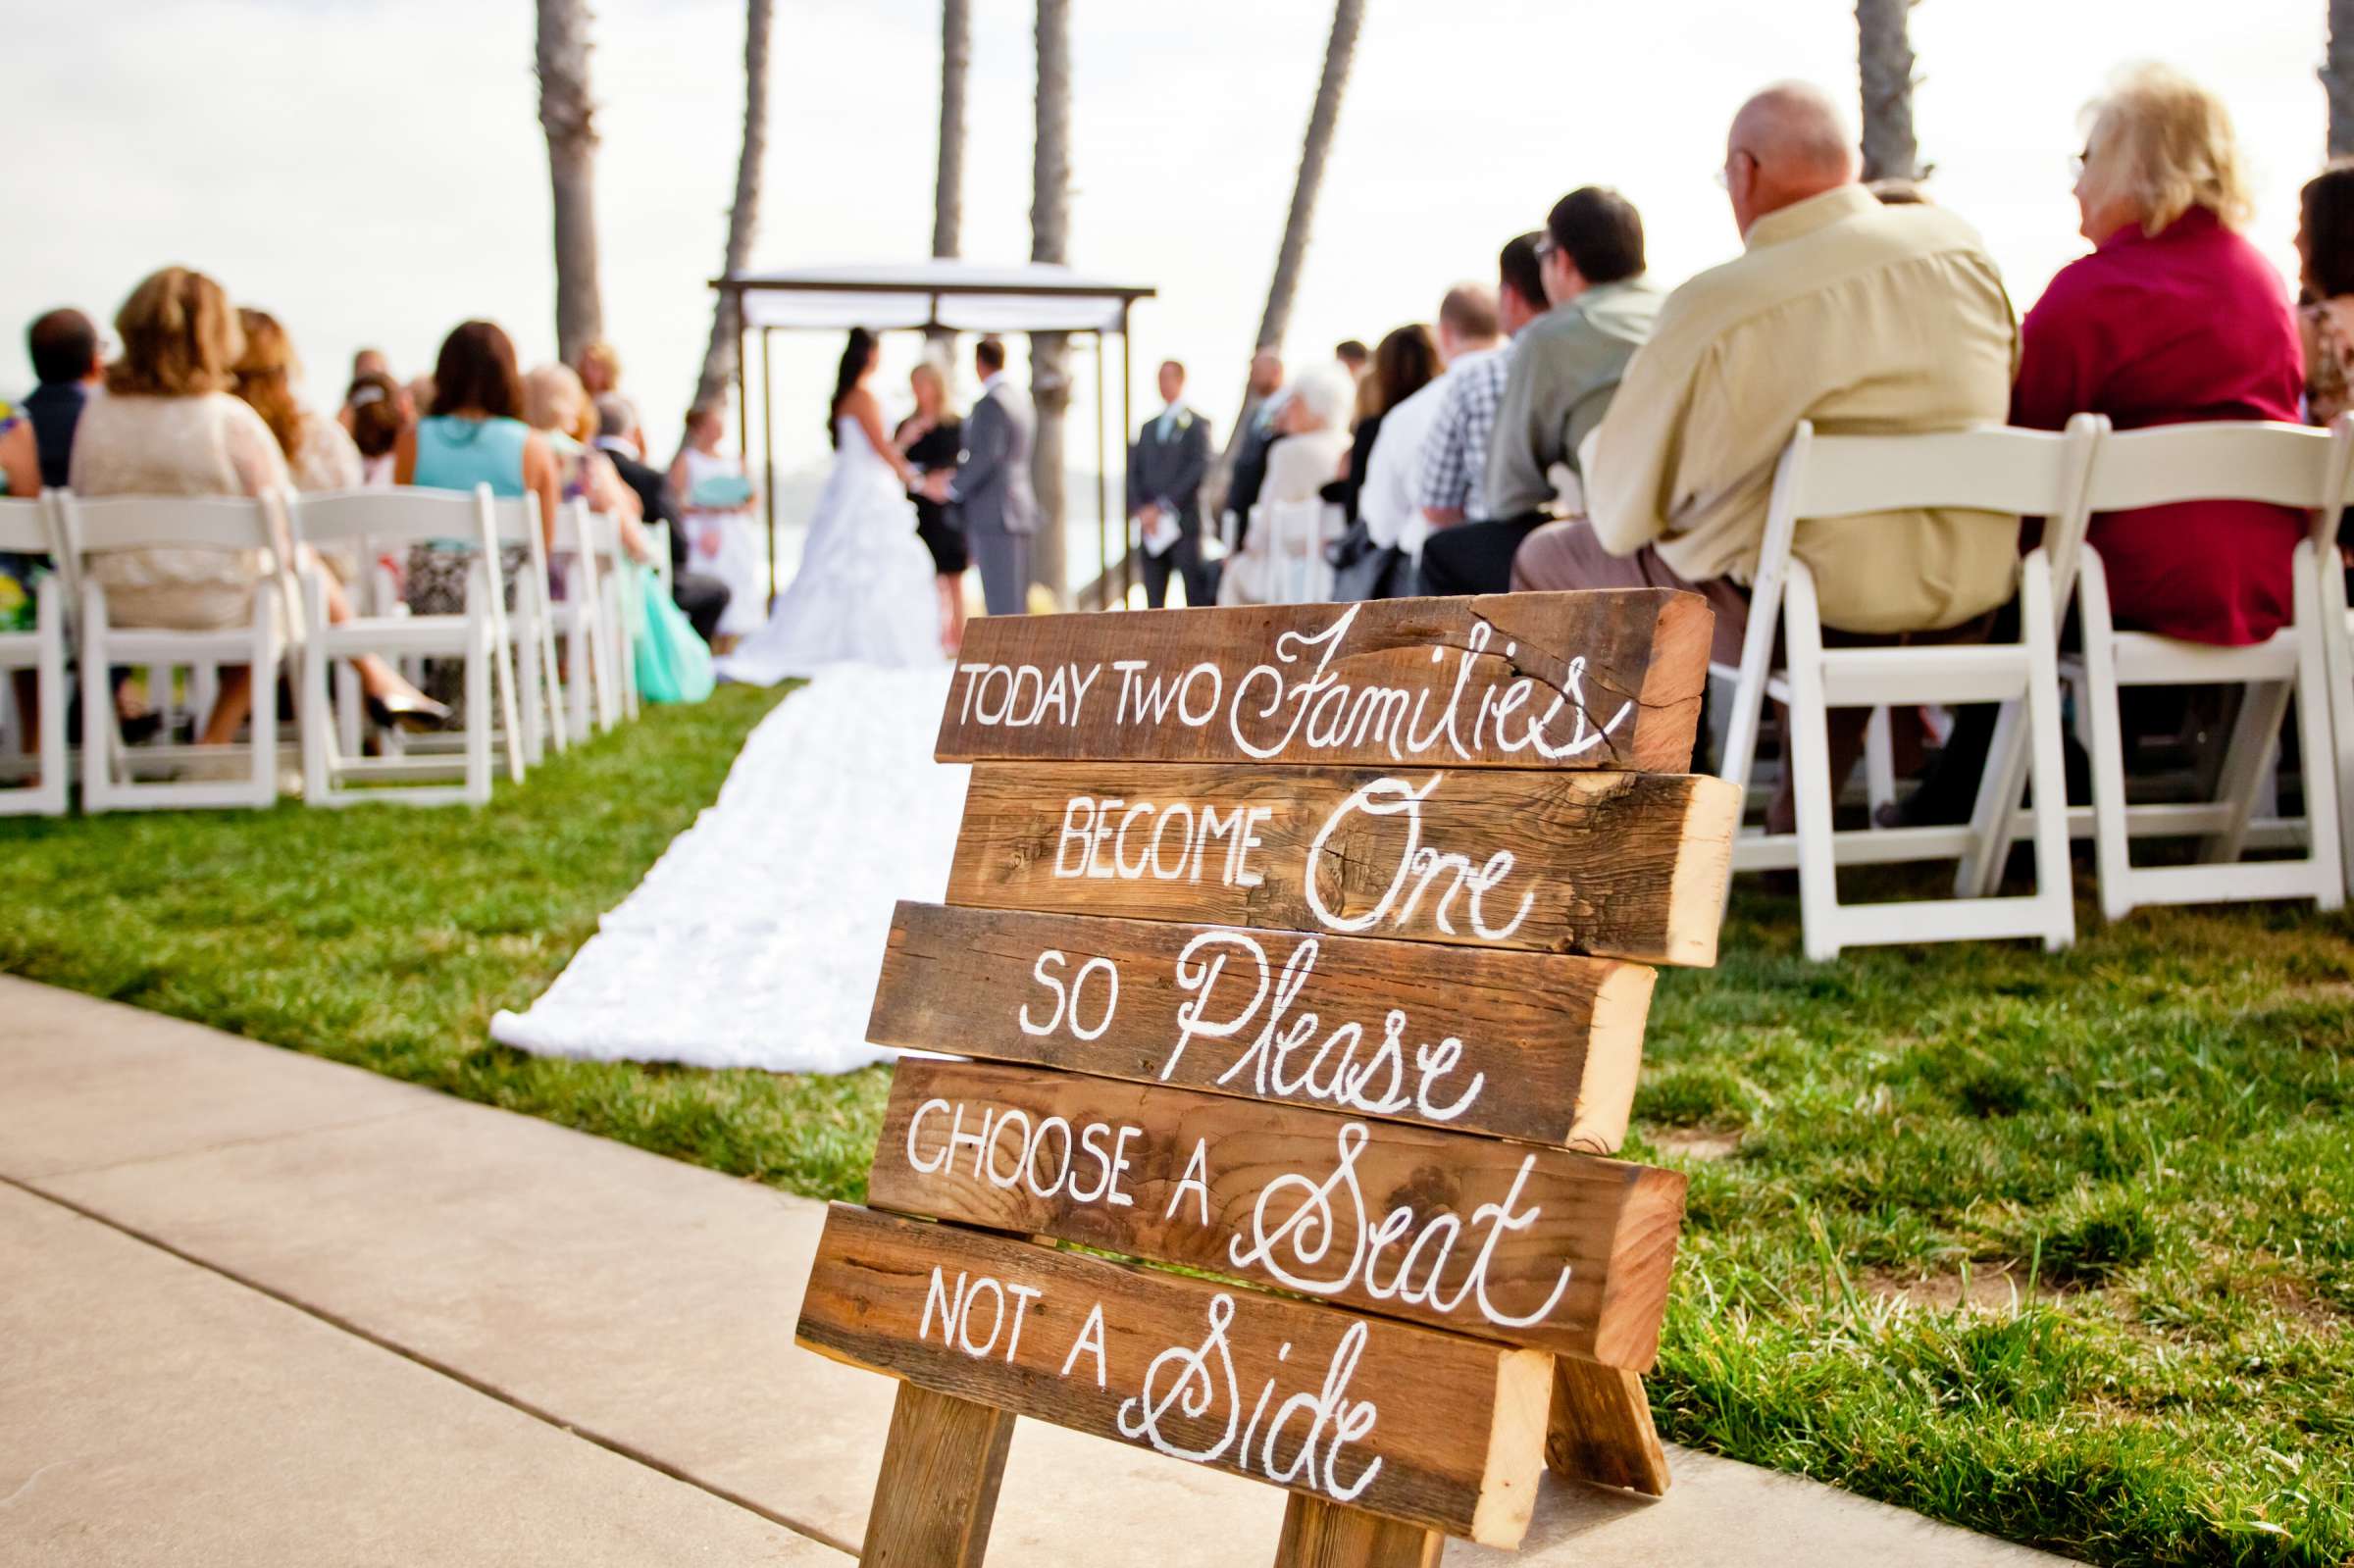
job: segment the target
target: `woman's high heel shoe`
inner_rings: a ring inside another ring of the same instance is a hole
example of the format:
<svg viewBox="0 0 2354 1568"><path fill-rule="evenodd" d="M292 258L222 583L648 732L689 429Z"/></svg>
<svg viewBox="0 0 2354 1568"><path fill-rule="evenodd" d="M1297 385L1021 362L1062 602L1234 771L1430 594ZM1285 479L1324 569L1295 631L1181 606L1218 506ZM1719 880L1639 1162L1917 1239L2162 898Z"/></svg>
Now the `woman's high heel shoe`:
<svg viewBox="0 0 2354 1568"><path fill-rule="evenodd" d="M448 706L413 690L386 697L371 693L365 699L366 709L372 721L380 728L397 728L405 733L418 733L437 732L447 727L453 716Z"/></svg>

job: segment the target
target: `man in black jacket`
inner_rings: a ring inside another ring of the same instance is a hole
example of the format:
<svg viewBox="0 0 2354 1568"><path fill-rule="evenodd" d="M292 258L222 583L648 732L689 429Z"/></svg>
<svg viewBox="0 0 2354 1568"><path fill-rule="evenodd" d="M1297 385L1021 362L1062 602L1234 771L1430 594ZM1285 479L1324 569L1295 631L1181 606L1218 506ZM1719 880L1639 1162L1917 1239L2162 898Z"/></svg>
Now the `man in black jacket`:
<svg viewBox="0 0 2354 1568"><path fill-rule="evenodd" d="M640 460L635 438L637 422L632 404L615 394L607 393L594 400L600 429L596 446L607 456L625 482L640 497L644 525L665 524L669 530L673 599L705 643L710 642L730 596L730 588L718 579L687 571L688 543L662 473Z"/></svg>
<svg viewBox="0 0 2354 1568"><path fill-rule="evenodd" d="M1214 602L1214 577L1202 558L1200 491L1208 468L1212 444L1209 424L1187 407L1184 400L1185 368L1172 359L1158 368L1158 387L1165 409L1140 429L1127 466L1128 511L1139 523L1143 580L1150 608L1163 608L1172 572L1182 577L1188 605L1199 608Z"/></svg>

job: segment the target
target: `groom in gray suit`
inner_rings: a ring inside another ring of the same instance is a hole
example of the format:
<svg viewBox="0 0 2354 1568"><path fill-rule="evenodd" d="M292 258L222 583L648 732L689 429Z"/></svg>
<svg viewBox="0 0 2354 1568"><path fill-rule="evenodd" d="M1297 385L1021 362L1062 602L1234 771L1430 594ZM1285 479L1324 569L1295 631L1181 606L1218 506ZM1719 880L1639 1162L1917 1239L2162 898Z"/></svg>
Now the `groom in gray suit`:
<svg viewBox="0 0 2354 1568"><path fill-rule="evenodd" d="M993 616L1026 612L1031 538L1041 523L1030 473L1035 418L1029 401L1004 376L1005 349L1000 339L985 336L975 348L975 365L981 379L981 394L963 424L964 449L952 480L945 470L928 477L924 489L935 499L956 503L969 548L981 574L987 612Z"/></svg>

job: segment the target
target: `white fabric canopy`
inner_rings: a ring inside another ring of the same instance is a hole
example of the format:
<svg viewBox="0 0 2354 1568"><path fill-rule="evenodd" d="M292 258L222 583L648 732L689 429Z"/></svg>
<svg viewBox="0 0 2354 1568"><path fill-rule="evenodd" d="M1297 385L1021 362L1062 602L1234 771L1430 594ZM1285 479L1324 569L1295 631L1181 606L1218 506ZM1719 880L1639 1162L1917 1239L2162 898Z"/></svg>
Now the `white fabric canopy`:
<svg viewBox="0 0 2354 1568"><path fill-rule="evenodd" d="M877 329L913 329L936 325L961 331L1001 332L1121 329L1126 303L1154 294L1151 286L1073 274L1067 267L1042 263L1002 266L952 259L933 259L909 264L838 267L735 276L722 283L740 290L746 328L844 329L858 325Z"/></svg>

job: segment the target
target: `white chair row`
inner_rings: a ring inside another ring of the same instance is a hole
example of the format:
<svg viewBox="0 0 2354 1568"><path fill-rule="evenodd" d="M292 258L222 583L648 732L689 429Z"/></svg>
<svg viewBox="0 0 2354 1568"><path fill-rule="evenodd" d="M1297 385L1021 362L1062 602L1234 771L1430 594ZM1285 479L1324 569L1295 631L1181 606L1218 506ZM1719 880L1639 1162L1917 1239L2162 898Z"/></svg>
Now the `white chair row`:
<svg viewBox="0 0 2354 1568"><path fill-rule="evenodd" d="M2070 838L2093 837L2104 917L2116 920L2140 904L2296 897L2338 908L2354 867L2340 838L2340 809L2354 810L2354 664L2332 537L2354 484L2354 416L2328 431L2249 421L2114 432L2104 417L2080 414L2063 434L1997 428L1913 436L1818 436L1802 422L1777 467L1740 668L1712 672L1735 684L1722 775L1747 785L1766 701L1788 705L1784 762L1795 789L1796 833L1744 832L1735 844L1735 870L1797 868L1807 955L1827 959L1848 945L2033 936L2054 949L2073 941ZM1807 521L1919 507L1983 509L1998 530L2020 515L2044 518L2041 543L2022 560L2017 640L1960 645L1826 647L1812 573L1792 547ZM2247 649L2208 647L2114 627L2100 558L2085 537L2093 514L2197 499L2253 499L2309 510L2312 529L2297 548L2295 620L2267 642ZM1866 793L1873 805L1892 795L1883 714L1890 705L2001 703L1972 820L1963 827L1835 829L1827 711L1841 707L1878 709ZM2216 801L2188 806L2129 802L2117 695L2127 684L2245 684ZM2295 696L2306 796L2304 817L2263 835L2303 851L2279 860L2242 860L2260 788L2274 769L2286 703ZM1837 892L1840 866L1951 858L1959 862L1953 898L1846 905ZM2061 725L2065 689L2072 695L2094 756L2091 806L2067 806ZM2133 837L2198 836L2196 862L2157 868L2130 863ZM1997 897L2012 844L2023 835L2034 842L2034 891ZM2073 602L2083 655L2063 661L2059 643ZM1787 650L1775 659L1777 624Z"/></svg>
<svg viewBox="0 0 2354 1568"><path fill-rule="evenodd" d="M63 813L69 774L78 771L85 811L267 805L278 797L280 773L276 685L281 670L294 677L304 796L314 805L389 800L428 804L489 799L493 752L503 751L511 780L587 729L591 700L601 729L637 711L617 526L575 503L558 518L558 545L575 564L574 601L558 606L549 597L546 542L533 498L495 499L485 485L472 494L406 488L251 498L77 497L67 490L0 504L0 549L50 556L55 568L40 581L33 630L0 634L0 672L34 671L39 720L32 756L15 770L37 783L0 790L0 812ZM82 569L96 552L154 547L254 551L265 566L247 624L202 633L114 625L103 587ZM233 747L123 745L109 673L123 665L148 666L156 699L168 698L181 670L199 714L221 665L249 666L256 694L247 740ZM415 740L386 730L375 757L362 754L363 693L350 660L367 653L408 664L447 658L465 665L465 730ZM442 616L410 614L384 565L419 545L471 552L463 608ZM351 619L329 621L326 578L296 571L297 544L354 564ZM85 737L78 758L66 748L66 667L78 658ZM571 683L564 682L556 650L560 632L571 642ZM522 553L523 567L501 581L501 551Z"/></svg>

